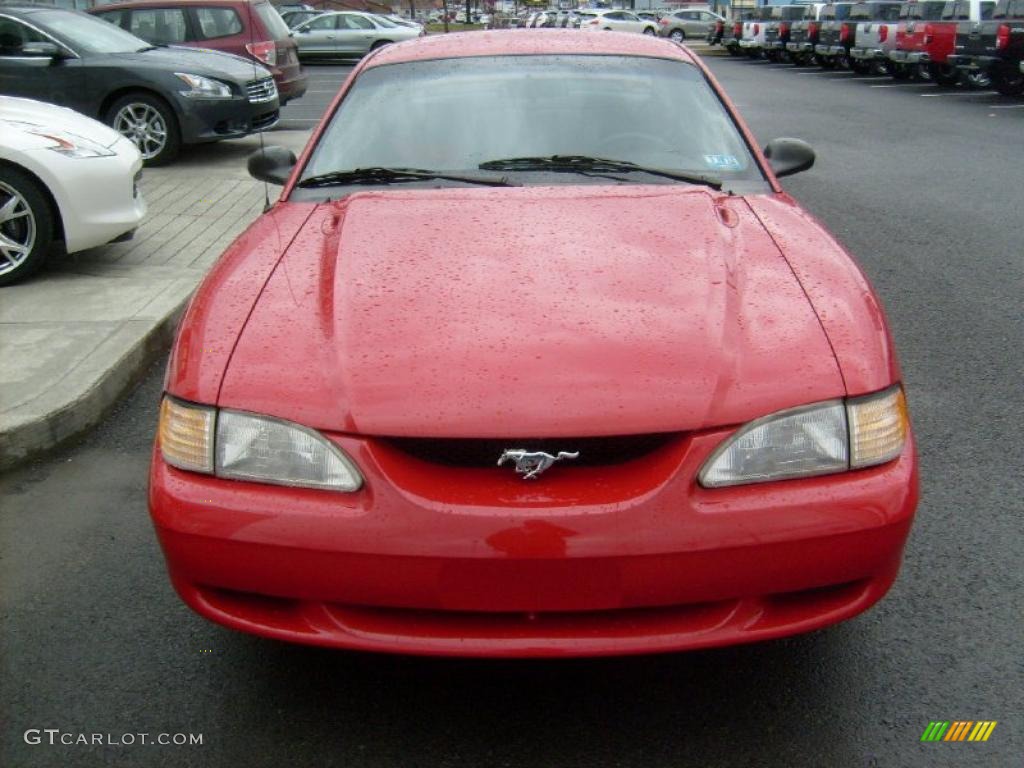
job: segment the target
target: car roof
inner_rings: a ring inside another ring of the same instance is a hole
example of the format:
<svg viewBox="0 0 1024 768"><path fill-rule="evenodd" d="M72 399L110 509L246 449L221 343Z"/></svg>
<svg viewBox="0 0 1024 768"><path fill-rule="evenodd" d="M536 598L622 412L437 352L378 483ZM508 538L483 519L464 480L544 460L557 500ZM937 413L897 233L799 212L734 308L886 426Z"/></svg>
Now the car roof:
<svg viewBox="0 0 1024 768"><path fill-rule="evenodd" d="M137 8L151 6L159 8L166 8L187 5L213 6L222 5L226 6L243 4L254 5L264 3L269 3L269 0L129 0L125 2L113 2L100 5L95 5L89 10L107 10L113 8Z"/></svg>
<svg viewBox="0 0 1024 768"><path fill-rule="evenodd" d="M686 49L667 39L644 35L585 35L576 30L547 29L543 30L513 30L477 31L422 37L382 48L366 62L366 68L410 61L512 55L618 55L674 59L694 64L694 58Z"/></svg>

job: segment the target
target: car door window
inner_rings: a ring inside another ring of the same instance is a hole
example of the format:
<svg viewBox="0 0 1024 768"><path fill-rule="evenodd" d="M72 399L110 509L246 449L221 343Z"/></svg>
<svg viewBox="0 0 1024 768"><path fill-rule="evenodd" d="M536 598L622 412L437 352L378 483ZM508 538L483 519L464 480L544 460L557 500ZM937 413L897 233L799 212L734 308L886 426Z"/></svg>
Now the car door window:
<svg viewBox="0 0 1024 768"><path fill-rule="evenodd" d="M636 15L629 13L624 12L622 15L623 19L627 21L631 21L635 22L640 20Z"/></svg>
<svg viewBox="0 0 1024 768"><path fill-rule="evenodd" d="M24 43L41 42L47 42L46 38L34 30L15 20L8 17L0 17L0 57L12 57L21 56Z"/></svg>
<svg viewBox="0 0 1024 768"><path fill-rule="evenodd" d="M374 26L369 20L363 17L354 15L345 15L343 18L347 29L359 31L368 30L373 30Z"/></svg>
<svg viewBox="0 0 1024 768"><path fill-rule="evenodd" d="M243 25L237 13L233 8L225 7L201 7L195 9L195 19L198 29L198 35L200 39L213 39L240 34L243 30Z"/></svg>
<svg viewBox="0 0 1024 768"><path fill-rule="evenodd" d="M319 16L302 27L301 31L305 32L310 31L325 31L337 29L337 22L340 17L335 15Z"/></svg>
<svg viewBox="0 0 1024 768"><path fill-rule="evenodd" d="M148 42L156 44L171 44L185 42L187 38L185 17L183 9L134 9L131 14L128 31Z"/></svg>

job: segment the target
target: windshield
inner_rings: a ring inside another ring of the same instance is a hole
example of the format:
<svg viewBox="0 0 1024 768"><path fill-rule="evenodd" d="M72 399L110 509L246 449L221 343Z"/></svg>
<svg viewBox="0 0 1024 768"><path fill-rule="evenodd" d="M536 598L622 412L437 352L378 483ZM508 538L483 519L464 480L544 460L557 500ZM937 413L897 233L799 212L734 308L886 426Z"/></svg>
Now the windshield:
<svg viewBox="0 0 1024 768"><path fill-rule="evenodd" d="M411 62L370 68L361 74L328 124L302 175L303 179L340 170L367 168L409 168L465 172L476 171L482 163L513 158L581 156L628 162L650 168L736 180L764 180L736 126L697 68L681 61L621 56L534 55L461 58ZM636 181L651 182L637 175Z"/></svg>
<svg viewBox="0 0 1024 768"><path fill-rule="evenodd" d="M100 54L135 52L153 47L149 43L108 22L95 17L80 13L61 10L46 10L34 13L31 18L47 31L59 38L77 52Z"/></svg>
<svg viewBox="0 0 1024 768"><path fill-rule="evenodd" d="M940 18L944 4L941 2L918 2L904 4L901 8L900 17L913 20L936 20Z"/></svg>

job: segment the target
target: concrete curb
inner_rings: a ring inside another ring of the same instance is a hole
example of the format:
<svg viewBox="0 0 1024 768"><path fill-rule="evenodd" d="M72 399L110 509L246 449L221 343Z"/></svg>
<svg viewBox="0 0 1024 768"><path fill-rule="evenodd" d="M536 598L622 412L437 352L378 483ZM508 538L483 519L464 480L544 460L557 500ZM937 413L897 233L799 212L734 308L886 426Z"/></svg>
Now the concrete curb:
<svg viewBox="0 0 1024 768"><path fill-rule="evenodd" d="M244 161L259 144L259 136L239 140L195 147L170 168L147 169L141 181L150 212L132 240L85 251L53 264L27 283L6 288L0 311L0 472L73 440L100 423L126 393L168 351L183 309L205 274L231 242L263 209L264 186L248 176ZM272 139L297 151L305 145L309 131L279 131Z"/></svg>
<svg viewBox="0 0 1024 768"><path fill-rule="evenodd" d="M170 312L154 322L145 332L126 347L120 357L97 373L90 386L74 399L42 417L29 419L11 426L0 433L0 471L5 470L70 441L99 424L127 391L134 387L154 362L167 353L173 340L178 321L188 301L188 296L177 302ZM119 344L123 339L110 339L108 344Z"/></svg>

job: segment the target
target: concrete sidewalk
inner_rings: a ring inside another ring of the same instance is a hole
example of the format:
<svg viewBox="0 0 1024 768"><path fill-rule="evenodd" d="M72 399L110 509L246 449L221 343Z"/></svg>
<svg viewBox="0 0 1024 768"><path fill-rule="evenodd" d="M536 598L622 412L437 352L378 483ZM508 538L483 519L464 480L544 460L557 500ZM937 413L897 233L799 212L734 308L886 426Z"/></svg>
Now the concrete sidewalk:
<svg viewBox="0 0 1024 768"><path fill-rule="evenodd" d="M246 174L246 157L260 145L258 136L186 149L179 161L166 168L145 169L141 186L150 211L132 241L100 247L76 255L54 257L37 276L25 283L0 289L0 470L73 437L98 423L109 409L151 363L167 350L179 314L202 277L230 242L263 210L264 186ZM309 135L304 131L278 131L265 135L266 144L280 144L299 151ZM270 187L272 201L280 188Z"/></svg>

